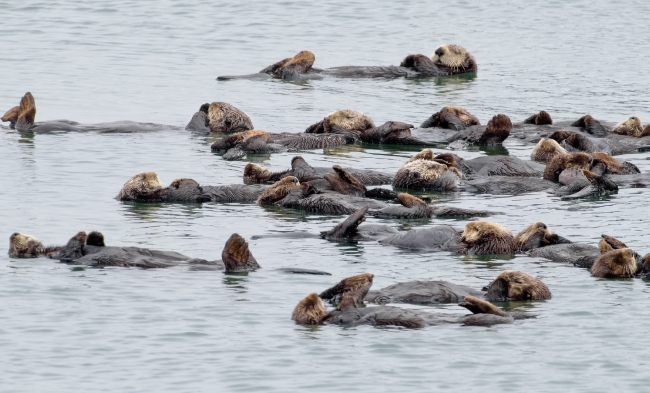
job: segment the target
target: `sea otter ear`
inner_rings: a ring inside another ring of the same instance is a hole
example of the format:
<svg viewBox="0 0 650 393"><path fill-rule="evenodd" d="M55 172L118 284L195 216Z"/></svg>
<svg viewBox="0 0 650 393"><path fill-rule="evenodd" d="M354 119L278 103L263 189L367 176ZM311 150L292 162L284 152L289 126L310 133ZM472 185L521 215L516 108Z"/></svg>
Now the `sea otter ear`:
<svg viewBox="0 0 650 393"><path fill-rule="evenodd" d="M248 243L240 234L233 233L226 243L222 252L222 260L225 266L225 272L243 272L254 271L262 267L257 262L250 251Z"/></svg>

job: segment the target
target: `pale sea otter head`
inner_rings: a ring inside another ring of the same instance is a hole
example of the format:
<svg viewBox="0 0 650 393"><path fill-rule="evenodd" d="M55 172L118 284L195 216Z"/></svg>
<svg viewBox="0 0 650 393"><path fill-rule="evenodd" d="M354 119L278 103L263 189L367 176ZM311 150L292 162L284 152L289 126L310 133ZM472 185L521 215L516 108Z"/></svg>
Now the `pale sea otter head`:
<svg viewBox="0 0 650 393"><path fill-rule="evenodd" d="M437 48L432 55L431 59L437 67L450 72L454 74L475 71L477 70L477 65L473 56L464 48L458 45L452 44L446 44Z"/></svg>
<svg viewBox="0 0 650 393"><path fill-rule="evenodd" d="M292 320L296 321L296 323L301 324L316 325L321 324L328 314L323 301L315 292L308 295L297 304L292 314Z"/></svg>
<svg viewBox="0 0 650 393"><path fill-rule="evenodd" d="M488 285L485 299L493 301L524 300L543 300L552 298L550 290L542 281L526 273L512 270L506 270L500 274L497 278Z"/></svg>
<svg viewBox="0 0 650 393"><path fill-rule="evenodd" d="M122 201L155 201L160 199L160 192L163 188L158 175L154 172L144 172L134 176L126 182L118 194L115 199Z"/></svg>
<svg viewBox="0 0 650 393"><path fill-rule="evenodd" d="M241 132L254 129L254 128L250 119L243 111L227 103L221 102L212 102L207 109L208 126L212 132L221 133L228 133Z"/></svg>
<svg viewBox="0 0 650 393"><path fill-rule="evenodd" d="M261 193L257 200L258 204L263 205L268 205L272 204L281 200L288 195L291 190L295 188L300 187L300 183L298 179L293 176L287 176L278 181Z"/></svg>
<svg viewBox="0 0 650 393"><path fill-rule="evenodd" d="M555 156L563 154L567 154L567 151L557 142L553 139L542 138L537 144L534 148L531 154L531 160L545 162L552 160Z"/></svg>
<svg viewBox="0 0 650 393"><path fill-rule="evenodd" d="M629 118L615 125L611 131L611 133L630 136L635 137L639 137L643 133L643 129L641 121L638 117L629 117Z"/></svg>
<svg viewBox="0 0 650 393"><path fill-rule="evenodd" d="M463 251L469 254L502 254L513 253L516 249L515 239L512 233L507 229L499 224L485 221L475 221L467 224L460 236L461 241L465 247Z"/></svg>
<svg viewBox="0 0 650 393"><path fill-rule="evenodd" d="M41 255L43 248L44 248L41 242L31 236L17 232L15 232L10 237L9 249L8 253L10 257L19 258L33 258Z"/></svg>

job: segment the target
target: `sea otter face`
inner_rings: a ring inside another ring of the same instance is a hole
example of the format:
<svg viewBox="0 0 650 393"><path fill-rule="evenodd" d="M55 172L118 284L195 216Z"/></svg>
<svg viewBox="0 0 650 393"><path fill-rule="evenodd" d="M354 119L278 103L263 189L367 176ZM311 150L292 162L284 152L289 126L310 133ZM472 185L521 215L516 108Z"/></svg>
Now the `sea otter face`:
<svg viewBox="0 0 650 393"><path fill-rule="evenodd" d="M296 177L292 176L287 176L280 180L275 183L268 188L259 196L257 200L258 204L263 205L267 205L272 204L281 200L288 195L291 190L295 188L300 187L300 182Z"/></svg>
<svg viewBox="0 0 650 393"><path fill-rule="evenodd" d="M616 249L600 256L593 265L590 271L595 277L608 278L633 278L637 270L636 260L632 251L626 247L622 249Z"/></svg>
<svg viewBox="0 0 650 393"><path fill-rule="evenodd" d="M8 253L10 257L19 258L33 258L39 256L43 248L42 243L31 236L17 232L10 236L9 252Z"/></svg>
<svg viewBox="0 0 650 393"><path fill-rule="evenodd" d="M542 138L537 144L534 148L531 154L531 160L544 162L548 162L558 155L567 154L567 151L561 146L555 140Z"/></svg>
<svg viewBox="0 0 650 393"><path fill-rule="evenodd" d="M209 105L208 112L208 126L212 132L221 133L228 133L241 132L254 129L254 128L250 119L243 111L229 104L222 102L214 102Z"/></svg>
<svg viewBox="0 0 650 393"><path fill-rule="evenodd" d="M316 293L311 293L297 304L292 314L292 320L299 324L317 325L322 323L323 320L327 317L328 313L325 308L324 302L322 300Z"/></svg>
<svg viewBox="0 0 650 393"><path fill-rule="evenodd" d="M477 67L474 57L464 48L458 45L452 44L448 44L438 47L431 56L431 59L437 67L451 72L452 73L459 73L476 71Z"/></svg>
<svg viewBox="0 0 650 393"><path fill-rule="evenodd" d="M499 224L485 221L475 221L467 224L460 236L460 240L465 246L465 252L469 254L502 254L513 253L516 248L515 239L511 232Z"/></svg>
<svg viewBox="0 0 650 393"><path fill-rule="evenodd" d="M522 300L543 300L552 298L551 293L547 286L540 280L526 273L518 271L508 270L501 273L487 288L485 299L495 301Z"/></svg>
<svg viewBox="0 0 650 393"><path fill-rule="evenodd" d="M621 122L614 126L611 132L615 134L624 135L635 137L639 137L643 132L643 128L640 119L637 117L629 117L629 118Z"/></svg>
<svg viewBox="0 0 650 393"><path fill-rule="evenodd" d="M162 186L160 180L155 172L145 172L134 176L126 182L116 197L117 200L124 201L153 201L160 200L160 190L162 190Z"/></svg>

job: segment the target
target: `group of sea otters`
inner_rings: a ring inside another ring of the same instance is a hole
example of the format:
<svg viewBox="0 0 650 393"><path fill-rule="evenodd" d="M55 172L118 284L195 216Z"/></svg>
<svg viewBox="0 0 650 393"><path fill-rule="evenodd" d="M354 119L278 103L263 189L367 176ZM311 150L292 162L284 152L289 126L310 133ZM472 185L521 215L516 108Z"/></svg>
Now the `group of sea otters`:
<svg viewBox="0 0 650 393"><path fill-rule="evenodd" d="M456 191L508 195L548 190L564 199L584 198L617 191L621 187L648 187L650 178L631 163L619 161L613 156L650 150L650 125L643 126L638 117L631 117L617 124L601 122L588 115L575 121L555 122L545 110L514 124L506 114L496 114L484 125L465 109L447 105L417 126L392 120L377 126L370 117L350 109L335 111L299 133L276 134L256 129L246 113L224 101L201 105L185 129L193 132L226 134L212 145L210 150L221 153L224 160L237 160L253 154L328 148L347 144L408 145L424 147L395 173L340 167L313 167L298 155L291 160L289 169L274 171L249 162L243 173L244 184L208 186L188 178L177 179L165 188L155 172L139 173L126 182L115 198L120 201L149 202L169 202L258 203L317 213L349 216L335 227L312 236L332 241L370 241L409 249L480 255L509 255L520 253L589 269L593 276L605 278L650 278L650 254L642 256L614 237L603 234L598 245L576 243L556 234L540 221L532 224L516 235L496 222L474 221L461 228L445 225L402 231L388 225L362 224L367 216L390 218L477 217L500 213L430 204L406 191ZM301 324L390 325L414 328L451 323L488 326L536 316L525 312L504 312L490 302L551 299L551 291L542 281L524 272L505 270L482 290L443 281L414 281L398 283L377 291L370 291L374 275L366 273L347 278L319 294L311 293L297 303L291 318ZM29 234L15 233L10 236L9 256L19 258L46 257L74 265L161 268L184 265L193 270L222 270L226 272L251 272L260 268L243 236L234 233L225 244L221 260L208 261L173 252L134 247L106 246L101 232L79 232L64 246L45 246ZM437 48L431 57L419 54L407 56L399 66L353 66L313 69L315 55L307 50L269 66L253 75L222 77L218 80L279 78L293 80L333 77L408 78L439 77L477 71L476 60L466 49L450 43ZM19 105L7 111L1 120L20 132L88 131L103 132L142 132L176 128L165 125L124 121L89 125L64 120L35 123L36 107L33 95L26 92ZM427 147L445 147L457 151L472 146L498 146L509 137L534 145L530 161L508 156L485 156L466 161L454 153L436 154ZM471 313L466 315L435 313L384 305L398 303L421 305L457 303ZM315 269L283 268L289 274L330 274ZM325 300L334 308L327 310Z"/></svg>

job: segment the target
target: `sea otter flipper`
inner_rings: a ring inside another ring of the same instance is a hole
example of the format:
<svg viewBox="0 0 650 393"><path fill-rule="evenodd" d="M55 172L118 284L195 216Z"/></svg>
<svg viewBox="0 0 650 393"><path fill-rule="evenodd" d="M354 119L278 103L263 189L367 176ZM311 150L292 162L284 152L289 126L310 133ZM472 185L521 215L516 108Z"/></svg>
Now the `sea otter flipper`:
<svg viewBox="0 0 650 393"><path fill-rule="evenodd" d="M372 285L373 281L374 275L369 273L365 273L346 278L342 280L334 286L322 292L319 296L322 300L330 300L334 303L338 303L344 296L349 296L354 300L355 304L361 305L363 304L363 300Z"/></svg>
<svg viewBox="0 0 650 393"><path fill-rule="evenodd" d="M365 196L366 190L365 186L357 179L338 165L333 166L334 173L325 174L324 178L335 191L345 195L349 195L362 197Z"/></svg>
<svg viewBox="0 0 650 393"><path fill-rule="evenodd" d="M226 243L222 252L222 260L225 266L225 272L245 272L254 271L261 268L252 254L249 249L248 242L240 235L234 232Z"/></svg>
<svg viewBox="0 0 650 393"><path fill-rule="evenodd" d="M186 125L185 130L204 133L210 133L211 131L208 125L208 121L207 114L202 111L197 111L193 116L189 123Z"/></svg>
<svg viewBox="0 0 650 393"><path fill-rule="evenodd" d="M450 206L432 206L432 212L435 217L485 217L497 214L503 214L501 213L488 211L486 210L481 210L467 209Z"/></svg>
<svg viewBox="0 0 650 393"><path fill-rule="evenodd" d="M366 206L359 209L331 230L321 232L320 237L330 240L337 240L349 238L355 235L358 227L361 223L365 221L365 215L369 208L369 206Z"/></svg>
<svg viewBox="0 0 650 393"><path fill-rule="evenodd" d="M232 80L242 79L249 80L268 80L274 78L270 75L265 73L253 73L255 74L242 75L220 76L219 76L215 79L219 81Z"/></svg>
<svg viewBox="0 0 650 393"><path fill-rule="evenodd" d="M15 128L20 131L25 131L32 127L34 124L36 112L35 100L33 96L30 92L27 92L22 98L19 105L20 111L17 119L15 124Z"/></svg>
<svg viewBox="0 0 650 393"><path fill-rule="evenodd" d="M17 120L20 114L20 106L17 106L10 109L4 114L0 120L3 122L10 122L10 128L14 128Z"/></svg>

